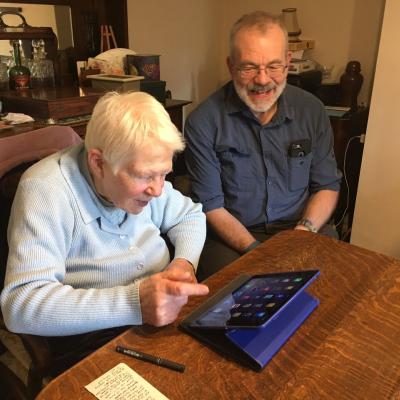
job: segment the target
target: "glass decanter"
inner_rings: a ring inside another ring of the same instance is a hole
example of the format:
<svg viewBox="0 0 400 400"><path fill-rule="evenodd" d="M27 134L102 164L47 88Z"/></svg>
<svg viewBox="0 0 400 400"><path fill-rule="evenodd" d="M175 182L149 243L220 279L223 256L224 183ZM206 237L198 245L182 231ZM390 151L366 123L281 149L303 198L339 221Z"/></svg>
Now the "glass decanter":
<svg viewBox="0 0 400 400"><path fill-rule="evenodd" d="M31 80L31 86L33 89L37 88L50 87L55 86L54 71L53 61L46 59L45 44L43 39L38 40L34 39L32 42L33 54L33 58L30 62Z"/></svg>

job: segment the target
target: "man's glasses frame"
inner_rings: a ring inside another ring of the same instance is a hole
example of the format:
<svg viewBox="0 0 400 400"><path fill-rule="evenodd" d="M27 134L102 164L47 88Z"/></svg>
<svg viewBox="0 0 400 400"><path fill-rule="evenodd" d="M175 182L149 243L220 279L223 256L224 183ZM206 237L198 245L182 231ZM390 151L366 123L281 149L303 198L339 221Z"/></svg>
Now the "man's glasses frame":
<svg viewBox="0 0 400 400"><path fill-rule="evenodd" d="M253 78L257 75L263 70L269 77L273 78L282 76L289 65L279 64L272 64L264 67L257 65L245 65L236 69L238 71L242 78L247 78L245 79Z"/></svg>

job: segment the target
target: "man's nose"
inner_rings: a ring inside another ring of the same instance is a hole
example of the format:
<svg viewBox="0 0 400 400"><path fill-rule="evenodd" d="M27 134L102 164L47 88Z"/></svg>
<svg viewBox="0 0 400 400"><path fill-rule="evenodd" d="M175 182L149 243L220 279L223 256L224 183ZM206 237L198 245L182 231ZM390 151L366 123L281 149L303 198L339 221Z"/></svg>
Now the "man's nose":
<svg viewBox="0 0 400 400"><path fill-rule="evenodd" d="M260 85L264 85L272 81L268 73L265 68L260 68L259 67L258 72L254 78L254 82Z"/></svg>
<svg viewBox="0 0 400 400"><path fill-rule="evenodd" d="M152 180L147 189L147 193L153 197L158 197L161 195L162 191L165 181L165 177L163 176L158 176L160 177L156 177Z"/></svg>

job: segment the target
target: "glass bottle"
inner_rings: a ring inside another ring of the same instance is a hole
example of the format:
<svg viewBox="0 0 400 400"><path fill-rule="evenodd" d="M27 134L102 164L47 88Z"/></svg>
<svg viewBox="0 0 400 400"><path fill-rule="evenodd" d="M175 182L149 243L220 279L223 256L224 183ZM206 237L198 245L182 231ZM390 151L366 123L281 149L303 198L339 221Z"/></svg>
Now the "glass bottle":
<svg viewBox="0 0 400 400"><path fill-rule="evenodd" d="M41 40L32 40L33 54L33 60L30 60L31 80L31 84L32 88L52 87L55 85L54 72L54 68L53 64L51 60L46 59L45 45L44 40L40 39Z"/></svg>
<svg viewBox="0 0 400 400"><path fill-rule="evenodd" d="M8 90L9 88L8 68L4 62L0 61L0 90Z"/></svg>
<svg viewBox="0 0 400 400"><path fill-rule="evenodd" d="M340 81L340 105L345 106L350 106L352 113L358 109L358 104L357 100L363 81L363 77L361 73L361 69L360 62L356 61L350 61L346 67L345 73L341 76Z"/></svg>
<svg viewBox="0 0 400 400"><path fill-rule="evenodd" d="M15 90L28 89L30 86L30 72L28 67L24 66L21 62L21 58L20 45L18 40L12 40L11 43L13 47L13 51L14 63L16 64L9 69L9 85L11 90Z"/></svg>

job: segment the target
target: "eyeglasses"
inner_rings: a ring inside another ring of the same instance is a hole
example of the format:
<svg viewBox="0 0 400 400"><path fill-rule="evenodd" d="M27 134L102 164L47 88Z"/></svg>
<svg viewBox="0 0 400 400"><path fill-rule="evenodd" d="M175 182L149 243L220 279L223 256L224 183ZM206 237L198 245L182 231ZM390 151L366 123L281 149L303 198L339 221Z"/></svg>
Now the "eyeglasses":
<svg viewBox="0 0 400 400"><path fill-rule="evenodd" d="M264 67L255 65L246 65L237 69L239 72L242 78L252 78L259 74L263 70L268 76L272 78L277 77L281 77L284 72L288 66L280 64L272 64Z"/></svg>

